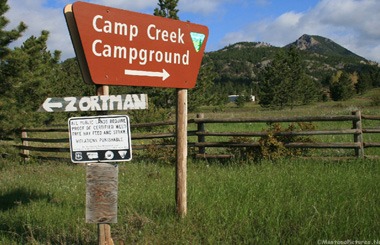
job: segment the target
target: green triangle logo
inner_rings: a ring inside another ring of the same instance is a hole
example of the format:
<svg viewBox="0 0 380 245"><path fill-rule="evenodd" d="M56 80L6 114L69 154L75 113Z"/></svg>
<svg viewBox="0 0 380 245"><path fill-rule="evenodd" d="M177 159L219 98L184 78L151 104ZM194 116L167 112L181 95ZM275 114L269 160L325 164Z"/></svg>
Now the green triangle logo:
<svg viewBox="0 0 380 245"><path fill-rule="evenodd" d="M193 43L194 47L197 52L199 52L202 46L204 39L205 39L205 35L201 33L192 32L190 33Z"/></svg>

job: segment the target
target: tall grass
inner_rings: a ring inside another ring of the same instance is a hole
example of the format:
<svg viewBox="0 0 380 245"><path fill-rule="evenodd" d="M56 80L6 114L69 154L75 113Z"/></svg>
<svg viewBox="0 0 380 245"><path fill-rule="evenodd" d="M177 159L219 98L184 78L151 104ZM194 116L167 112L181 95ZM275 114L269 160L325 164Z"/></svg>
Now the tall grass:
<svg viewBox="0 0 380 245"><path fill-rule="evenodd" d="M235 159L227 162L189 160L188 169L188 215L183 219L179 219L175 212L175 170L173 165L142 161L136 157L131 162L119 164L118 223L111 225L112 236L115 242L122 241L127 244L318 244L318 241L369 241L380 240L380 159L363 159L334 161L306 159L283 159L275 162L263 161L259 164L255 163L243 164ZM38 162L33 160L24 165L18 158L0 158L0 244L97 244L97 225L85 223L85 167L56 162ZM215 113L212 108L203 108L207 116L218 118L239 117L307 115L348 115L354 109L360 109L363 113L377 115L380 107L371 102L372 96L380 94L380 90L374 90L364 97L344 102L330 102L280 111L264 110L253 104L248 105L242 109L231 106L223 111ZM233 125L231 130L227 125L218 124L212 131L250 131L252 126L259 131L267 125ZM370 140L378 142L380 135L372 135ZM343 125L327 125L326 128L338 128ZM371 122L369 127L378 127L378 122ZM8 152L8 147L0 149ZM17 155L16 151L9 155Z"/></svg>
<svg viewBox="0 0 380 245"><path fill-rule="evenodd" d="M175 172L172 166L136 161L119 164L119 197L118 224L111 224L113 240L129 244L275 244L279 243L292 244L316 244L319 239L336 240L358 240L379 239L380 220L380 160L355 160L347 162L324 162L309 160L282 160L277 162L263 162L259 164L222 164L215 162L190 162L188 168L188 216L180 220L175 213ZM35 164L2 163L0 183L0 244L95 244L97 239L96 224L85 224L85 167L51 163Z"/></svg>

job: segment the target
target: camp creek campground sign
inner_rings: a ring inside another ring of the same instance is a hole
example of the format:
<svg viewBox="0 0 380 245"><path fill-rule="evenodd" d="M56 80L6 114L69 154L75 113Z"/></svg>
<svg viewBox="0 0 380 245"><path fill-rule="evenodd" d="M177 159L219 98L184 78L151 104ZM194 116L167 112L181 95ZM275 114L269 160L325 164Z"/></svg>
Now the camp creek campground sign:
<svg viewBox="0 0 380 245"><path fill-rule="evenodd" d="M139 86L174 88L194 88L208 37L208 28L201 25L118 9L82 2L76 2L66 6L64 11L75 51L78 57L83 77L86 82L100 85Z"/></svg>

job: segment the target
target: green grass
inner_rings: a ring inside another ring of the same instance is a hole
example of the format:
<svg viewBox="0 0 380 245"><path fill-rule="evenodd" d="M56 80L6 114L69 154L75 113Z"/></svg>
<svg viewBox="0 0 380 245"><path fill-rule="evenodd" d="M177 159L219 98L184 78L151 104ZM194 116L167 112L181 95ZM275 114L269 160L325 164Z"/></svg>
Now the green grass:
<svg viewBox="0 0 380 245"><path fill-rule="evenodd" d="M265 162L253 165L221 164L217 162L188 162L188 215L183 219L179 219L175 213L175 172L173 166L134 161L126 163L119 164L119 180L118 223L110 225L114 241L123 241L127 244L230 244L316 244L319 239L338 240L368 240L379 239L380 220L380 160L359 160L335 162L293 159L276 162ZM14 162L1 161L0 186L0 244L95 244L97 239L96 224L85 224L85 167L53 163L33 163L25 165Z"/></svg>
<svg viewBox="0 0 380 245"><path fill-rule="evenodd" d="M330 160L283 159L276 162L264 161L257 163L244 164L235 159L221 162L217 160L196 161L189 158L188 169L188 215L182 220L175 214L175 170L172 164L144 161L136 154L131 162L119 164L118 223L111 225L112 236L117 245L119 241L129 244L318 244L318 240L339 241L371 241L380 239L380 159ZM13 148L13 142L3 142L0 146L2 153L7 152L6 158L0 158L0 244L97 244L97 228L95 224L85 224L85 167L58 162L39 162L33 159L25 165L17 156L18 151ZM254 103L238 109L232 105L219 112L207 107L201 108L208 118L271 117L310 115L349 115L352 110L360 109L363 114L379 115L380 105L371 105L371 96L380 95L379 89L346 102L328 102L278 111L264 110ZM263 130L267 126L263 124L212 124L212 129L206 124L206 129L214 132ZM340 156L353 155L353 150L322 150L312 151L312 156ZM349 123L316 123L317 128L336 129L350 127ZM327 141L332 142L342 140L352 142L351 136L331 136ZM379 142L380 134L366 134L365 141ZM371 155L379 155L379 148L365 149ZM379 127L378 121L373 121L363 127ZM191 113L188 118L196 118Z"/></svg>

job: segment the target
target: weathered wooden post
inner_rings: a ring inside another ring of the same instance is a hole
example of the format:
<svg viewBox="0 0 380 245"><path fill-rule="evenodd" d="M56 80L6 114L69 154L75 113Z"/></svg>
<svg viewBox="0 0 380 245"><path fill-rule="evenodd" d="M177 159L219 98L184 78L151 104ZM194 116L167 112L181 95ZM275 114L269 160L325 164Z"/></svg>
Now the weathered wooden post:
<svg viewBox="0 0 380 245"><path fill-rule="evenodd" d="M197 125L197 132L204 133L205 131L205 124L202 122L198 122ZM204 143L205 141L205 136L203 135L198 135L198 143ZM202 146L198 148L198 153L203 155L207 152L205 152L205 147ZM197 118L200 119L204 119L204 115L203 113L199 113L198 115L197 113Z"/></svg>
<svg viewBox="0 0 380 245"><path fill-rule="evenodd" d="M111 230L110 223L117 223L117 211L118 189L118 164L100 163L88 163L86 166L86 223L98 223L98 239L99 245L108 245L113 244L111 236Z"/></svg>
<svg viewBox="0 0 380 245"><path fill-rule="evenodd" d="M176 196L177 212L180 217L185 217L187 213L187 89L177 89L177 107L176 114L177 122L176 120L177 142L177 146L176 157L177 161L176 170Z"/></svg>
<svg viewBox="0 0 380 245"><path fill-rule="evenodd" d="M21 137L22 143L21 154L24 159L24 162L28 161L29 159L30 152L29 151L27 148L29 146L27 138L28 138L28 135L25 128L22 128Z"/></svg>
<svg viewBox="0 0 380 245"><path fill-rule="evenodd" d="M116 164L116 168L113 170L109 171L110 176L104 175L106 179L109 179L109 182L104 183L107 184L106 189L104 189L105 193L111 194L111 196L115 196L114 200L107 200L112 203L107 203L107 207L105 207L108 212L116 212L113 215L113 219L108 220L108 222L103 221L101 222L97 221L98 225L98 239L99 245L113 245L113 242L111 234L111 228L110 223L117 223L117 204L118 169ZM96 92L98 96L109 95L109 86L103 85L96 85ZM110 168L109 164L104 164L96 166L105 170L98 172L97 178L102 178L102 172L106 172L104 171ZM99 115L106 115L108 111L102 111L97 113ZM86 172L87 170L87 174L93 166L87 165ZM86 203L86 207L92 203ZM89 179L87 177L87 188L88 184ZM98 192L95 188L93 191ZM114 189L107 189L112 187ZM87 209L86 211L86 217L87 215ZM115 201L113 205L111 204Z"/></svg>
<svg viewBox="0 0 380 245"><path fill-rule="evenodd" d="M362 124L361 115L361 111L357 110L358 111L353 111L352 114L353 115L357 116L358 118L353 121L353 128L359 131L359 133L355 133L354 136L354 141L355 143L359 143L360 148L355 148L355 156L361 158L365 157L364 156L364 152L363 137Z"/></svg>

